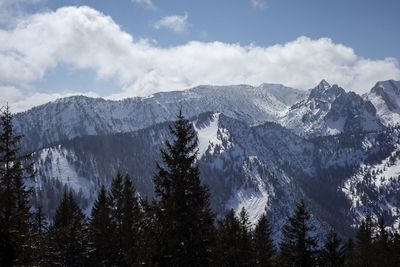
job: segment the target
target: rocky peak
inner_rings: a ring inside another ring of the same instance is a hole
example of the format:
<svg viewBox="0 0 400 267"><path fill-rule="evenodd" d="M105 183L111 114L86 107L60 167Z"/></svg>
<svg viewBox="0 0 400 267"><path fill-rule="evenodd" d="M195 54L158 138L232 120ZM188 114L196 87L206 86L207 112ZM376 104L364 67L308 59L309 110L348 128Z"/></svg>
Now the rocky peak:
<svg viewBox="0 0 400 267"><path fill-rule="evenodd" d="M388 80L387 81L383 81L377 82L373 88L372 87L370 95L378 97L380 97L386 105L389 110L392 111L397 111L399 108L400 88L400 81ZM370 97L368 98L372 98L374 97Z"/></svg>
<svg viewBox="0 0 400 267"><path fill-rule="evenodd" d="M332 103L337 97L346 92L345 91L345 90L337 85L336 84L332 86L327 82L323 79L315 88L311 90L309 97L309 100L313 99L319 101L328 102Z"/></svg>
<svg viewBox="0 0 400 267"><path fill-rule="evenodd" d="M377 82L373 88L371 89L371 93L374 93L380 95L383 93L392 93L397 95L400 96L400 81L388 80L386 81L381 81Z"/></svg>

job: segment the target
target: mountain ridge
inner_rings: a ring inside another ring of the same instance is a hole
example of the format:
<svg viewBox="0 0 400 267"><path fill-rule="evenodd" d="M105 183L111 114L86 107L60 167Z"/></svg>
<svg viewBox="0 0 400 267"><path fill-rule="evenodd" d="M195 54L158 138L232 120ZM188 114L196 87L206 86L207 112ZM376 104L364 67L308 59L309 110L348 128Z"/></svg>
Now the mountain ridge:
<svg viewBox="0 0 400 267"><path fill-rule="evenodd" d="M306 93L280 85L263 84L257 87L243 85L231 86L201 86L185 91L155 94L147 98L136 98L118 101L80 97L62 99L29 113L16 115L17 129L22 132L31 127L28 137L35 137L25 147L31 146L35 152L37 176L35 184L36 192L36 202L45 205L50 216L53 211L55 200L66 187L73 189L82 207L89 209L101 184L108 185L113 175L120 171L129 173L133 178L139 194L144 197L152 197L152 177L163 141L169 138L168 127L181 106L186 117L190 118L199 138L198 162L203 182L209 185L213 209L219 216L232 207L236 210L247 208L252 223L264 212L268 213L275 228L279 230L297 199L304 197L314 214L314 223L319 229L334 225L344 237L351 235L352 229L340 227L344 221L349 225L357 225L362 217L370 212L376 220L382 215L391 227L397 227L400 220L400 194L400 173L395 164L399 159L400 132L398 128L385 124L381 115L383 106L376 108L367 95L375 96L375 89L364 97L324 81ZM44 136L48 138L47 143L35 144L35 140L40 140ZM377 204L372 206L371 201L377 199ZM29 121L26 127L17 127ZM288 92L290 97L283 99Z"/></svg>

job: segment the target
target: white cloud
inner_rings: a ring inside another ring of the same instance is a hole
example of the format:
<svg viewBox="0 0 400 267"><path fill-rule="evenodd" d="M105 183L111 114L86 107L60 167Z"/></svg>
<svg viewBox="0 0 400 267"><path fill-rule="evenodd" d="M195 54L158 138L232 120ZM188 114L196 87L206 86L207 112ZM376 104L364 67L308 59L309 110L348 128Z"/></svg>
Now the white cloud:
<svg viewBox="0 0 400 267"><path fill-rule="evenodd" d="M35 81L40 81L49 70L61 64L66 64L77 70L94 70L100 79L112 79L121 90L109 92L108 98L117 99L125 97L148 95L160 91L178 90L202 84L214 84L219 85L245 83L255 85L265 82L280 83L297 88L306 89L313 87L323 78L332 83L337 83L345 88L363 93L370 89L377 80L400 79L400 70L398 60L391 58L372 60L358 56L352 48L333 42L330 38L312 39L302 36L291 42L265 47L253 45L245 46L220 42L189 42L183 45L166 48L159 47L153 42L137 39L125 32L109 17L89 7L65 7L54 11L32 15L20 21L14 29L0 31L0 102L7 100L21 110L56 97L74 94L73 89L66 93L54 92L46 94L32 88Z"/></svg>
<svg viewBox="0 0 400 267"><path fill-rule="evenodd" d="M188 15L186 12L185 15L181 16L177 15L169 16L164 17L158 21L154 23L154 28L158 29L165 28L173 31L177 33L182 33L188 30L189 24L187 20L188 19Z"/></svg>
<svg viewBox="0 0 400 267"><path fill-rule="evenodd" d="M145 8L150 9L155 9L156 7L152 1L153 0L133 0L131 1Z"/></svg>
<svg viewBox="0 0 400 267"><path fill-rule="evenodd" d="M253 7L258 8L265 8L266 6L265 1L263 0L250 0L251 3Z"/></svg>
<svg viewBox="0 0 400 267"><path fill-rule="evenodd" d="M20 89L14 86L0 86L0 91L2 96L2 100L5 102L13 102L17 101L22 98L23 98L23 94ZM0 103L0 107L2 104L3 103Z"/></svg>

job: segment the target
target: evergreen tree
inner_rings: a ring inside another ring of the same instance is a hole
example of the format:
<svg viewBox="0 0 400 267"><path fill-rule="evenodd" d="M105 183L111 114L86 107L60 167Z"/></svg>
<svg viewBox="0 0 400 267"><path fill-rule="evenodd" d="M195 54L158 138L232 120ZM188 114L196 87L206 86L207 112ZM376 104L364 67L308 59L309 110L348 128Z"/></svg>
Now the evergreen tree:
<svg viewBox="0 0 400 267"><path fill-rule="evenodd" d="M386 226L385 222L383 218L380 218L378 225L377 233L376 238L374 245L375 249L374 250L376 254L376 257L374 257L375 265L378 266L389 266L390 264L390 245L389 234L387 230L386 231Z"/></svg>
<svg viewBox="0 0 400 267"><path fill-rule="evenodd" d="M273 266L273 259L275 252L272 237L272 230L267 218L264 213L259 219L255 228L253 241L255 262L255 266L266 267Z"/></svg>
<svg viewBox="0 0 400 267"><path fill-rule="evenodd" d="M311 217L306 208L304 201L302 200L297 204L293 215L288 218L288 221L282 230L283 239L280 246L281 254L280 260L282 266L305 267L315 266L315 258L317 242L317 238L311 235L315 228L309 222Z"/></svg>
<svg viewBox="0 0 400 267"><path fill-rule="evenodd" d="M31 237L31 245L33 252L32 257L33 265L38 266L45 266L49 265L48 260L48 254L47 237L48 223L42 210L42 207L39 205L35 212L33 216L32 230Z"/></svg>
<svg viewBox="0 0 400 267"><path fill-rule="evenodd" d="M392 246L390 252L391 250L391 262L392 266L399 267L400 267L400 226L399 224L399 229L393 235Z"/></svg>
<svg viewBox="0 0 400 267"><path fill-rule="evenodd" d="M85 219L85 217L78 205L74 199L71 192L68 195L66 191L56 211L52 225L49 231L49 253L51 266L83 266L87 261L87 235L86 237L87 229Z"/></svg>
<svg viewBox="0 0 400 267"><path fill-rule="evenodd" d="M130 266L138 263L140 245L139 242L140 213L140 211L138 200L135 196L135 189L131 180L127 174L124 179L124 183L122 195L123 199L122 204L123 213L121 229L122 237L122 245L124 253L125 262Z"/></svg>
<svg viewBox="0 0 400 267"><path fill-rule="evenodd" d="M111 259L112 263L118 266L126 266L126 263L124 261L125 254L123 246L123 233L122 229L123 219L123 192L124 188L123 181L123 177L119 172L112 182L110 191L109 195L111 212L111 217L113 237L112 239L113 249L111 254L113 259Z"/></svg>
<svg viewBox="0 0 400 267"><path fill-rule="evenodd" d="M375 255L373 248L373 224L371 216L368 214L364 220L362 221L358 231L356 235L355 245L354 258L354 266L360 266L364 267L373 266L374 255Z"/></svg>
<svg viewBox="0 0 400 267"><path fill-rule="evenodd" d="M239 216L240 230L239 243L238 245L241 252L240 255L240 260L243 264L243 266L253 266L253 259L254 261L252 246L251 225L249 221L249 217L247 212L245 208L243 207L240 212Z"/></svg>
<svg viewBox="0 0 400 267"><path fill-rule="evenodd" d="M333 229L331 229L328 234L323 248L321 252L321 262L323 266L330 267L337 267L344 266L345 258L345 247L341 244L341 240Z"/></svg>
<svg viewBox="0 0 400 267"><path fill-rule="evenodd" d="M223 266L237 267L242 266L247 266L247 262L245 262L242 249L241 245L243 232L241 223L237 217L233 209L232 209L225 215L224 219L218 222L218 263Z"/></svg>
<svg viewBox="0 0 400 267"><path fill-rule="evenodd" d="M211 263L213 250L212 241L214 232L213 217L210 207L208 189L201 184L199 174L198 168L196 164L198 140L197 135L191 123L183 117L182 113L180 112L173 126L170 127L170 131L172 142L167 140L165 143L166 149L160 151L164 165L157 164L157 172L154 178L155 192L157 199L157 210L156 214L159 225L160 240L159 257L160 264L164 264L170 266L206 266Z"/></svg>
<svg viewBox="0 0 400 267"><path fill-rule="evenodd" d="M130 266L138 263L140 254L139 252L140 248L139 239L139 230L141 222L141 213L138 200L135 196L135 189L130 177L127 174L124 178L121 174L117 174L112 183L109 196L111 213L111 224L113 235L112 239L114 245L113 249L114 255L112 262L119 266Z"/></svg>
<svg viewBox="0 0 400 267"><path fill-rule="evenodd" d="M344 266L349 267L357 266L355 260L356 262L355 256L356 258L355 251L355 246L354 242L352 238L351 238L346 242L345 249L345 261Z"/></svg>
<svg viewBox="0 0 400 267"><path fill-rule="evenodd" d="M163 233L161 232L162 228L158 220L157 212L159 211L157 207L154 203L150 203L146 200L141 199L140 207L141 205L143 212L141 215L140 230L139 228L140 242L141 246L139 259L141 264L147 266L158 266L162 262L162 258L160 252L160 242L161 238L159 238Z"/></svg>
<svg viewBox="0 0 400 267"><path fill-rule="evenodd" d="M109 200L106 189L102 186L98 195L97 199L94 204L91 213L89 228L90 256L90 261L93 266L107 266L111 265L110 254L113 250L112 235L113 231L111 223L111 210Z"/></svg>
<svg viewBox="0 0 400 267"><path fill-rule="evenodd" d="M141 199L140 205L144 211L141 215L140 229L139 231L141 248L140 251L140 255L139 259L141 264L147 266L166 266L162 265L164 258L160 252L162 246L160 243L161 237L164 233L162 232L163 228L160 223L158 214L160 211L155 203L150 203L145 199Z"/></svg>
<svg viewBox="0 0 400 267"><path fill-rule="evenodd" d="M22 135L16 135L13 130L12 119L12 115L7 104L0 114L0 266L25 265L29 265L31 261L30 231L30 223L31 217L29 199L32 191L25 186L25 179L33 178L32 164L30 164L31 154L21 154L19 145Z"/></svg>

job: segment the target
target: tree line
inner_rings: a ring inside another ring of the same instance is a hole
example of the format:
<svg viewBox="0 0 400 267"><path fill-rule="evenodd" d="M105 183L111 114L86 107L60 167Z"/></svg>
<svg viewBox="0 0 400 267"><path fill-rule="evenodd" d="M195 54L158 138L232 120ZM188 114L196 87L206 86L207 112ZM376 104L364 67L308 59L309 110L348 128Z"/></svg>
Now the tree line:
<svg viewBox="0 0 400 267"><path fill-rule="evenodd" d="M359 226L353 239L343 241L332 228L323 240L318 239L318 234L311 221L311 215L302 199L297 203L282 229L280 242L274 242L272 229L267 216L262 214L253 228L246 210L242 209L238 214L233 209L217 220L210 207L208 188L200 182L199 173L196 163L198 140L191 123L180 113L170 129L171 141L165 141L165 148L161 150L162 162L158 163L154 179L155 199L149 200L139 197L129 175L116 174L109 189L102 185L88 218L76 202L72 193L66 190L50 223L43 213L41 207L31 208L30 199L33 192L27 185L34 175L29 153L21 155L18 148L21 136L14 134L12 126L12 115L7 105L1 112L0 123L0 266L206 266L284 266L301 267L324 266L400 266L400 232L388 231L382 218L376 226L370 215L366 216Z"/></svg>

